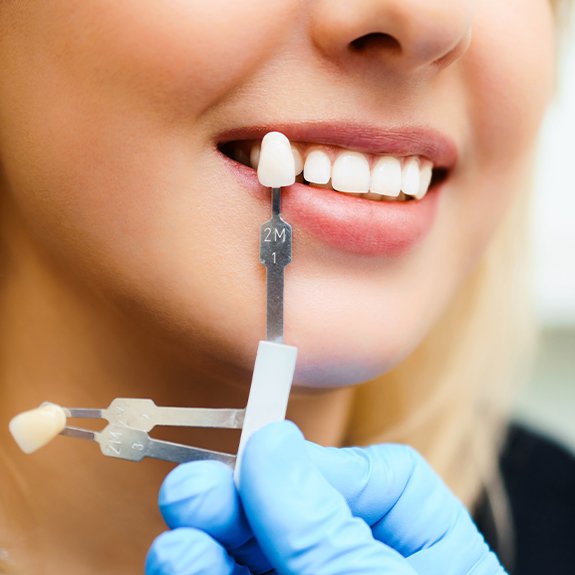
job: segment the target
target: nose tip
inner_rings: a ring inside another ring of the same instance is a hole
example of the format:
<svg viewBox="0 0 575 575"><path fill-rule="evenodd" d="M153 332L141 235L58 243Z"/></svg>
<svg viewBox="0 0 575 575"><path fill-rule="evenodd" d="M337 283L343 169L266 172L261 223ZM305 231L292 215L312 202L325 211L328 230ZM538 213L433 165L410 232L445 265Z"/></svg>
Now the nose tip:
<svg viewBox="0 0 575 575"><path fill-rule="evenodd" d="M470 43L473 14L473 0L317 0L312 15L314 42L327 55L340 60L357 55L383 66L410 71L425 68L441 69L452 63L465 53Z"/></svg>

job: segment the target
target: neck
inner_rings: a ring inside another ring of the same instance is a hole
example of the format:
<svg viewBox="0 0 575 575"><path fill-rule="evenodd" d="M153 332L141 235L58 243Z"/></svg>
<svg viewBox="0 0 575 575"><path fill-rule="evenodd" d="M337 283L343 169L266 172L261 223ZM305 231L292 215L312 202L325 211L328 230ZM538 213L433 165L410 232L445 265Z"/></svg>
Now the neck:
<svg viewBox="0 0 575 575"><path fill-rule="evenodd" d="M42 570L37 565L28 572L61 573L65 563L68 572L139 573L150 540L164 528L156 506L157 490L172 465L149 460L134 464L104 457L95 444L60 437L38 453L27 457L18 452L6 432L7 422L15 414L49 401L72 407L106 407L114 397L150 397L159 405L211 407L245 407L251 372L232 366L219 366L215 359L199 352L194 355L165 338L114 308L112 303L71 278L26 241L14 241L14 234L3 266L0 296L0 439L6 459L0 477L0 493L19 493L10 499L9 519L4 525L0 515L0 546L14 541L13 525L21 525L17 548L40 550ZM292 395L289 417L299 425L309 439L334 446L342 440L351 395L348 390ZM210 430L170 430L172 440L233 453L237 447L238 432ZM32 565L27 551L22 551L21 564Z"/></svg>

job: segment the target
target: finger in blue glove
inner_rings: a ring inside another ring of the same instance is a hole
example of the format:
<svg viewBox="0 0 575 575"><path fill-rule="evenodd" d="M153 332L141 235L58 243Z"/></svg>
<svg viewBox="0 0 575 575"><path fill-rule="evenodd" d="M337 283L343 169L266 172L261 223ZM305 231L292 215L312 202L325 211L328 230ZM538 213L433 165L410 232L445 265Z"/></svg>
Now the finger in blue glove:
<svg viewBox="0 0 575 575"><path fill-rule="evenodd" d="M203 531L190 528L180 528L162 534L154 541L146 559L145 571L146 575L250 575L249 570L244 567L238 566L221 545Z"/></svg>
<svg viewBox="0 0 575 575"><path fill-rule="evenodd" d="M307 455L335 489L344 495L353 513L369 522L376 538L401 551L418 573L427 575L452 573L459 575L475 569L474 573L495 574L504 573L495 556L489 551L465 510L421 457L409 447L394 445L380 445L365 449L355 448L346 449L324 448L302 440L301 433L285 434L283 443L294 442L293 449L307 451ZM256 542L246 521L228 468L212 461L182 465L166 479L160 497L161 508L170 527L195 526L213 536L230 550L236 550L241 562L249 566L253 573L265 573L271 566ZM281 445L252 456L256 482L270 465L277 471L299 460ZM269 486L268 491L277 493L272 508L280 508L287 492L281 481L288 476L279 472L280 480ZM271 442L278 441L278 432L261 430L262 436L272 434ZM384 566L378 564L376 572L381 573ZM291 521L288 513L285 520Z"/></svg>
<svg viewBox="0 0 575 575"><path fill-rule="evenodd" d="M203 530L222 545L234 558L238 563L248 566L253 574L267 573L273 568L261 550L247 521L233 479L233 471L227 466L217 461L200 461L180 465L169 474L162 485L159 496L159 507L166 523L172 529L191 527Z"/></svg>
<svg viewBox="0 0 575 575"><path fill-rule="evenodd" d="M325 477L346 499L353 513L365 519L372 529L374 537L399 551L421 573L446 575L472 572L494 574L505 573L496 557L490 550L464 507L422 457L413 449L405 445L384 444L363 448L324 448L308 442L307 447L311 459Z"/></svg>

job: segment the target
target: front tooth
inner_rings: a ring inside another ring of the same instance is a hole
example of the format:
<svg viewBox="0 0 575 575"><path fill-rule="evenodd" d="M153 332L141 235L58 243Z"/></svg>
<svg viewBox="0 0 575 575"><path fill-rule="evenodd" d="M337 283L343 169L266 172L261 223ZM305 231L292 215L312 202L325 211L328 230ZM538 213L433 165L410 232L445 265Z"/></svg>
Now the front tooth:
<svg viewBox="0 0 575 575"><path fill-rule="evenodd" d="M420 174L419 161L417 157L410 157L405 160L402 170L402 176L401 189L406 195L417 196L420 190Z"/></svg>
<svg viewBox="0 0 575 575"><path fill-rule="evenodd" d="M289 140L285 135L279 132L270 132L264 136L262 141L259 162L257 172L260 183L264 186L275 188L292 185L295 181L295 166L294 157Z"/></svg>
<svg viewBox="0 0 575 575"><path fill-rule="evenodd" d="M260 151L261 147L259 143L254 143L250 151L250 163L251 167L257 170L259 162L260 155Z"/></svg>
<svg viewBox="0 0 575 575"><path fill-rule="evenodd" d="M320 150L312 150L307 155L304 167L304 178L308 183L323 184L327 184L330 180L332 168L331 167L331 161L328 155L324 152Z"/></svg>
<svg viewBox="0 0 575 575"><path fill-rule="evenodd" d="M420 160L420 186L418 194L416 195L416 199L422 199L426 194L429 188L432 178L433 165L430 161L426 160Z"/></svg>
<svg viewBox="0 0 575 575"><path fill-rule="evenodd" d="M31 453L35 451L48 443L62 431L66 425L66 413L63 408L54 404L46 404L34 409L20 414L14 417L9 424L9 429L14 439L20 448L26 453Z"/></svg>
<svg viewBox="0 0 575 575"><path fill-rule="evenodd" d="M333 189L341 192L345 192L368 193L370 182L370 171L368 159L363 154L356 152L342 152L337 158L334 164L332 172L332 185Z"/></svg>
<svg viewBox="0 0 575 575"><path fill-rule="evenodd" d="M402 169L399 159L389 156L384 156L377 160L372 169L371 176L370 191L382 195L393 197L399 196L401 190L402 176Z"/></svg>
<svg viewBox="0 0 575 575"><path fill-rule="evenodd" d="M297 176L301 174L304 168L304 165L302 156L299 150L293 145L292 144L291 148L294 158L295 172L295 176Z"/></svg>

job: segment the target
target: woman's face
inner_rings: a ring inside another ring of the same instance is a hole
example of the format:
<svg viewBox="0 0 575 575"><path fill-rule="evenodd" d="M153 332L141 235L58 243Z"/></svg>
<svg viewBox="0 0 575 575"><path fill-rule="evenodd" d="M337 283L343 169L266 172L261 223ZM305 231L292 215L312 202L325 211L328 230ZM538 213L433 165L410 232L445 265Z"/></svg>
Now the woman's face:
<svg viewBox="0 0 575 575"><path fill-rule="evenodd" d="M267 131L280 129L305 152L314 143L333 159L344 150L363 152L373 167L380 156L433 162L435 177L427 197L393 204L300 185L283 190L283 216L294 228L293 260L285 272L285 342L299 347L298 384L310 386L342 385L365 380L384 372L412 352L442 312L479 257L515 196L525 193L534 138L553 84L553 14L547 0L299 0L232 2L228 0L35 0L9 1L0 5L0 132L1 192L9 199L6 217L21 218L48 266L67 267L66 280L102 294L138 327L168 339L190 357L205 354L214 369L250 370L258 340L265 338L265 269L259 262L259 227L270 215L270 191L258 185L253 170L228 157L247 147L232 142L260 140Z"/></svg>

